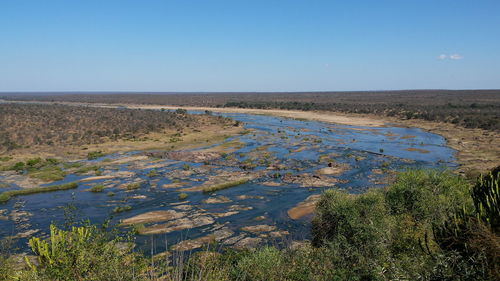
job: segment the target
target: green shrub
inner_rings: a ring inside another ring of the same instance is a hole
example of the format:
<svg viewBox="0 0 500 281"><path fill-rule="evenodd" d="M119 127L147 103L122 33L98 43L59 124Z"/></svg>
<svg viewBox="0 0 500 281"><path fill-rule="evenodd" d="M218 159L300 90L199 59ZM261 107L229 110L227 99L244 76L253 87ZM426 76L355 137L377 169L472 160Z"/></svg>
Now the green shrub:
<svg viewBox="0 0 500 281"><path fill-rule="evenodd" d="M175 110L175 113L178 114L184 114L182 115L187 114L187 110L185 109L179 108Z"/></svg>
<svg viewBox="0 0 500 281"><path fill-rule="evenodd" d="M434 229L436 240L439 246L445 251L447 255L454 255L458 258L452 265L452 272L459 276L463 275L463 267L467 265L467 269L475 274L474 279L491 280L500 280L500 233L499 223L500 217L500 198L499 194L500 172L500 165L485 176L480 176L471 191L471 196L473 200L474 206L472 210L464 208L448 218L443 224L438 224Z"/></svg>
<svg viewBox="0 0 500 281"><path fill-rule="evenodd" d="M184 193L180 193L178 196L178 198L180 201L185 200L188 196L188 194Z"/></svg>
<svg viewBox="0 0 500 281"><path fill-rule="evenodd" d="M8 280L14 276L15 272L15 266L13 258L11 257L12 245L12 240L7 238L8 239L1 239L0 242L0 280Z"/></svg>
<svg viewBox="0 0 500 281"><path fill-rule="evenodd" d="M19 172L23 170L24 170L25 166L24 162L17 162L17 163L13 165L10 169L11 170L13 170Z"/></svg>
<svg viewBox="0 0 500 281"><path fill-rule="evenodd" d="M88 191L93 192L102 192L104 189L105 188L104 185L100 184L96 185L92 187L89 189L88 190Z"/></svg>
<svg viewBox="0 0 500 281"><path fill-rule="evenodd" d="M312 222L312 244L317 247L321 246L326 248L325 252L331 268L335 268L335 274L343 277L338 280L348 278L355 280L374 280L379 279L384 266L390 259L389 247L390 243L392 222L385 205L384 198L382 190L370 190L363 194L356 195L348 194L342 191L330 189L323 193L320 200L317 204L315 216Z"/></svg>
<svg viewBox="0 0 500 281"><path fill-rule="evenodd" d="M114 192L110 191L107 193L108 198L109 197L111 197L115 195Z"/></svg>
<svg viewBox="0 0 500 281"><path fill-rule="evenodd" d="M125 206L118 206L113 209L113 213L119 213L131 210L132 208L132 207L128 205L123 205Z"/></svg>
<svg viewBox="0 0 500 281"><path fill-rule="evenodd" d="M154 169L152 169L152 171L151 169L147 175L149 177L154 177L158 175L157 171Z"/></svg>
<svg viewBox="0 0 500 281"><path fill-rule="evenodd" d="M139 188L141 184L142 183L136 182L132 183L130 183L126 186L126 190L134 190Z"/></svg>
<svg viewBox="0 0 500 281"><path fill-rule="evenodd" d="M471 194L473 201L477 218L489 226L495 233L500 235L500 165L484 176L480 176L472 189Z"/></svg>
<svg viewBox="0 0 500 281"><path fill-rule="evenodd" d="M315 216L312 222L312 239L313 245L318 246L324 245L331 242L340 243L345 243L360 250L373 257L379 254L378 248L387 245L389 237L387 231L390 222L387 215L387 211L385 206L383 193L379 190L371 190L363 194L355 195L348 194L339 190L330 189L323 193L320 200L317 204Z"/></svg>
<svg viewBox="0 0 500 281"><path fill-rule="evenodd" d="M253 280L257 281L278 280L285 280L284 276L287 273L283 271L283 264L285 261L283 253L278 249L270 247L265 247L240 258L236 264L236 270L241 279L239 280Z"/></svg>
<svg viewBox="0 0 500 281"><path fill-rule="evenodd" d="M26 260L32 274L33 280L127 280L140 280L146 269L146 262L141 256L132 252L132 243L127 242L125 247L119 246L123 239L101 230L94 226L72 227L70 231L62 230L51 224L50 231L50 236L47 241L34 237L29 240L29 245L38 258L38 264L34 264Z"/></svg>
<svg viewBox="0 0 500 281"><path fill-rule="evenodd" d="M98 158L103 157L105 154L101 151L94 151L92 152L88 152L87 157L88 160L94 160Z"/></svg>
<svg viewBox="0 0 500 281"><path fill-rule="evenodd" d="M465 204L470 203L470 198L468 193L469 185L461 178L448 172L440 172L432 170L410 170L398 174L395 183L388 187L385 194L387 203L392 215L409 214L417 222L442 223L447 219L448 215L463 207Z"/></svg>
<svg viewBox="0 0 500 281"><path fill-rule="evenodd" d="M34 167L42 162L42 160L39 156L38 158L31 159L26 161L26 166L30 167Z"/></svg>

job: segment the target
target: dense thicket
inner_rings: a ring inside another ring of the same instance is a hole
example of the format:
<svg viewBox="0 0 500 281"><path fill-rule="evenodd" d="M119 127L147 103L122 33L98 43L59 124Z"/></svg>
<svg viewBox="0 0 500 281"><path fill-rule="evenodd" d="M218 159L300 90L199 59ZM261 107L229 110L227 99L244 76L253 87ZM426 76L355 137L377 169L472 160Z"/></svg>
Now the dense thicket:
<svg viewBox="0 0 500 281"><path fill-rule="evenodd" d="M0 151L11 150L16 148L37 145L76 145L101 143L109 140L124 139L136 139L149 133L167 130L181 130L187 127L202 127L211 117L213 122L227 122L216 117L188 115L183 112L166 112L150 110L140 110L61 105L35 104L0 104Z"/></svg>

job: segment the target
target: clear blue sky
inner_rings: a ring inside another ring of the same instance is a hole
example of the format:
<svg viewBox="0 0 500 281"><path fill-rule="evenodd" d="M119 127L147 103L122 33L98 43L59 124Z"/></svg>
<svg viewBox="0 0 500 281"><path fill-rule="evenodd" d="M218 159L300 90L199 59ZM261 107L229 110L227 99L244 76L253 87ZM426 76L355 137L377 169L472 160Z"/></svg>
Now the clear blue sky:
<svg viewBox="0 0 500 281"><path fill-rule="evenodd" d="M65 0L58 1L46 0L0 0L0 91L297 91L441 88L454 89L487 88L500 88L500 0L475 0L393 0L339 1L209 0L191 1Z"/></svg>

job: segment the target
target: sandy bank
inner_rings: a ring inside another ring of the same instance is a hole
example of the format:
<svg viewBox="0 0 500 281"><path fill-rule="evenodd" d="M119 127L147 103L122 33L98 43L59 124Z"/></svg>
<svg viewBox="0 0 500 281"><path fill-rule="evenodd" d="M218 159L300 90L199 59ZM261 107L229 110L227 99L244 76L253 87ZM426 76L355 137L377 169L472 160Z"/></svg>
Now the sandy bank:
<svg viewBox="0 0 500 281"><path fill-rule="evenodd" d="M236 108L222 108L200 107L186 107L172 106L150 105L123 105L129 108L154 109L165 109L174 110L180 108L196 111L207 111L226 113L241 113L263 115L269 115L289 118L310 120L333 123L345 125L362 126L377 127L381 127L386 124L383 120L364 117L352 116L336 113L327 113L311 111L284 110L274 109L258 109Z"/></svg>

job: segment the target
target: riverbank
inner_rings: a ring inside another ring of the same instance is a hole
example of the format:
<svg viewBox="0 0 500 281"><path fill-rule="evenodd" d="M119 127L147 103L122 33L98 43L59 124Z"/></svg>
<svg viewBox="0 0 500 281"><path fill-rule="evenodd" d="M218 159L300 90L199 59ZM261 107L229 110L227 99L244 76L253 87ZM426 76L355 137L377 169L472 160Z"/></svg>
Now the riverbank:
<svg viewBox="0 0 500 281"><path fill-rule="evenodd" d="M210 111L224 113L238 113L267 115L298 119L319 121L344 125L375 127L382 127L388 125L420 128L426 131L443 136L446 140L448 146L456 150L456 158L459 165L458 172L474 178L482 171L489 170L497 166L500 158L500 146L494 144L500 139L500 133L481 129L471 129L444 122L434 122L414 119L406 120L371 114L354 114L338 113L322 111L304 111L269 109L227 108L197 107L188 107L153 105L134 105L121 105L129 108L156 109L168 109L170 110L180 108L196 111Z"/></svg>
<svg viewBox="0 0 500 281"><path fill-rule="evenodd" d="M60 162L64 162L85 159L92 159L113 153L146 150L179 150L190 149L218 143L229 137L240 134L244 130L240 123L230 119L202 114L187 114L183 112L169 112L95 107L71 104L73 106L48 103L0 103L0 125L0 169L13 166L18 163L37 158L46 159L56 159Z"/></svg>
<svg viewBox="0 0 500 281"><path fill-rule="evenodd" d="M382 127L390 124L392 126L414 127L443 136L446 140L448 146L456 150L456 158L459 165L457 172L472 177L477 176L480 171L489 170L496 166L500 157L500 147L494 143L500 138L500 133L481 129L471 129L448 123L440 122L426 121L417 119L403 120L398 118L371 114L352 114L327 111L310 111L267 109L204 107L163 105L129 104L112 104L92 103L70 102L58 102L61 104L79 106L81 105L99 107L140 109L173 110L180 108L187 110L198 111L209 111L223 113L238 113L264 115L292 118L302 120L311 120L344 125L375 127ZM36 101L37 102L23 101L19 103L40 103L52 104L52 102ZM0 100L1 102L12 103L17 103L17 101L8 101ZM210 133L210 129L204 131Z"/></svg>

